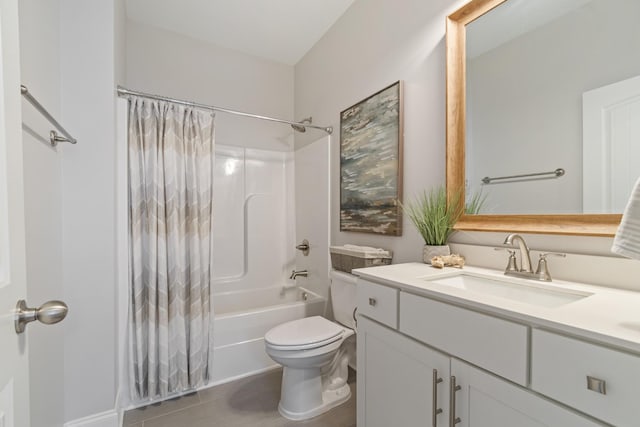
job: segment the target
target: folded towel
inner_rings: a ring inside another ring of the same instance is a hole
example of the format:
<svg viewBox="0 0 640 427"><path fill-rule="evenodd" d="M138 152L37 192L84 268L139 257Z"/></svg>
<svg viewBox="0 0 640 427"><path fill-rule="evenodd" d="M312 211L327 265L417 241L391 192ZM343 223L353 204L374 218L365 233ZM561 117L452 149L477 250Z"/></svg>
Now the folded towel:
<svg viewBox="0 0 640 427"><path fill-rule="evenodd" d="M354 250L371 253L371 252L375 252L386 253L387 251L381 248L376 248L365 246L360 246L349 244L345 244L344 247L346 249Z"/></svg>
<svg viewBox="0 0 640 427"><path fill-rule="evenodd" d="M611 249L613 253L619 254L629 258L640 259L640 177L632 190L631 196L626 207L619 227L615 236L613 245Z"/></svg>

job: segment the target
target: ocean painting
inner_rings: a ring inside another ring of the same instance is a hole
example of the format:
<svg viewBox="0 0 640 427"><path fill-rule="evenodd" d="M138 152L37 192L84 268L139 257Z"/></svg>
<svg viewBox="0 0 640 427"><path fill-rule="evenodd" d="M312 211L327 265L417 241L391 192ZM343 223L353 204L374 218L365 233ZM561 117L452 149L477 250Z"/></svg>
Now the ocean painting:
<svg viewBox="0 0 640 427"><path fill-rule="evenodd" d="M341 200L340 230L398 236L402 235L402 213L399 205L402 195L402 83L399 81L351 107L341 112L340 130Z"/></svg>

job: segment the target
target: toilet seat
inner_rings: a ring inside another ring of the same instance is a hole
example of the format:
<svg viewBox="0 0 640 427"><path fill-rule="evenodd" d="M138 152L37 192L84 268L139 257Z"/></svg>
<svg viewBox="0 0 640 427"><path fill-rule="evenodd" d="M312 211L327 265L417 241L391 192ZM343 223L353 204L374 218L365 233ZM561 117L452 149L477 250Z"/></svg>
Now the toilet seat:
<svg viewBox="0 0 640 427"><path fill-rule="evenodd" d="M267 346L275 350L282 350L291 351L315 349L332 343L342 339L345 331L344 328L320 316L315 316L287 322L272 329L265 335L265 342Z"/></svg>

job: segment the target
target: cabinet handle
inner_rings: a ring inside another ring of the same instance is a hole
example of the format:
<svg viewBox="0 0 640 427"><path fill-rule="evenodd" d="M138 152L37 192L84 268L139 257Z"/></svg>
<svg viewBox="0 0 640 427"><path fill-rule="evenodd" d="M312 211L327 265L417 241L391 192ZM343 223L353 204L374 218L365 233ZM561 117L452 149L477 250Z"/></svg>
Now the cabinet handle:
<svg viewBox="0 0 640 427"><path fill-rule="evenodd" d="M370 306L374 306L375 307L377 303L377 300L375 298L371 298L370 296L369 300L369 304Z"/></svg>
<svg viewBox="0 0 640 427"><path fill-rule="evenodd" d="M456 413L456 392L462 389L460 385L456 385L456 377L451 375L450 380L450 402L449 423L449 427L453 427L457 424L461 422L461 419L455 415Z"/></svg>
<svg viewBox="0 0 640 427"><path fill-rule="evenodd" d="M587 388L592 391L605 395L606 395L606 381L594 377L588 376L587 377Z"/></svg>
<svg viewBox="0 0 640 427"><path fill-rule="evenodd" d="M437 415L443 412L442 408L438 408L437 397L437 384L443 382L443 379L438 377L437 369L433 369L432 397L432 405L433 409L432 416L432 427L437 427Z"/></svg>

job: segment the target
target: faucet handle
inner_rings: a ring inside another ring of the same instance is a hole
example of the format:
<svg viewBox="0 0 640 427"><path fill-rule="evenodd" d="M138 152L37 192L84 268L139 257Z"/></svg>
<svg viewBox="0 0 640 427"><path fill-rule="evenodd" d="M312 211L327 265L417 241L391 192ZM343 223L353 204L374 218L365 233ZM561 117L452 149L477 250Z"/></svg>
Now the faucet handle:
<svg viewBox="0 0 640 427"><path fill-rule="evenodd" d="M547 252L540 254L540 258L542 258L546 259L547 256L566 257L566 253Z"/></svg>
<svg viewBox="0 0 640 427"><path fill-rule="evenodd" d="M309 241L306 239L304 239L300 245L299 243L296 247L296 249L301 251L305 257L309 255L310 247Z"/></svg>
<svg viewBox="0 0 640 427"><path fill-rule="evenodd" d="M507 267L505 268L505 272L511 271L515 272L519 271L518 266L517 268L516 250L505 247L495 247L494 250L497 251L506 251L509 253L509 257Z"/></svg>
<svg viewBox="0 0 640 427"><path fill-rule="evenodd" d="M539 277L540 280L547 281L552 281L551 276L548 267L547 260L547 256L567 257L565 253L546 252L546 253L540 253L537 269L535 274Z"/></svg>

